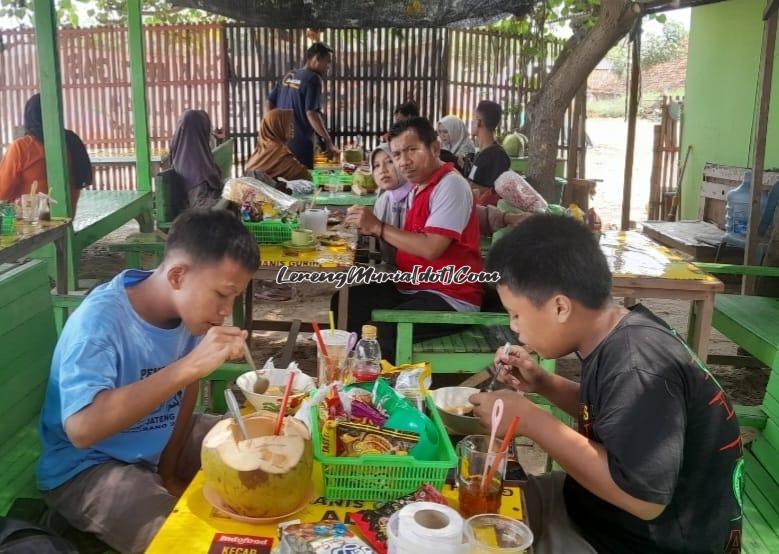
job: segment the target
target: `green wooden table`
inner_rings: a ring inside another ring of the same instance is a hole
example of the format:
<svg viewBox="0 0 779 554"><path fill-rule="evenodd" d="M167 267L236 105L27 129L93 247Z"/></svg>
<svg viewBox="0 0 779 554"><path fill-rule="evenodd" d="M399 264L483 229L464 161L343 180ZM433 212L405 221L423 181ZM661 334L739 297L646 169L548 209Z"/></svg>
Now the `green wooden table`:
<svg viewBox="0 0 779 554"><path fill-rule="evenodd" d="M57 282L57 292L64 295L67 291L67 237L70 220L66 218L54 218L50 221L39 222L34 224L25 222L21 220L17 220L14 234L0 236L0 263L12 263L53 242L56 252Z"/></svg>
<svg viewBox="0 0 779 554"><path fill-rule="evenodd" d="M71 289L75 289L77 284L78 266L81 251L93 243L109 234L134 218L139 222L141 232L151 232L153 228L152 210L153 206L153 193L149 191L106 191L84 190L79 199L76 214L73 223L73 236L71 245L69 275Z"/></svg>

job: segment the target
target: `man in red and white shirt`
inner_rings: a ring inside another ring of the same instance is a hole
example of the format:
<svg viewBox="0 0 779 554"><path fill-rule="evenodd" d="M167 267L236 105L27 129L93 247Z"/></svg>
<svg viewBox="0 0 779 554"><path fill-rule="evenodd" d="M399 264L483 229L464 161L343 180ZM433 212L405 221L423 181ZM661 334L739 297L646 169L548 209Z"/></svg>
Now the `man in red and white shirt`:
<svg viewBox="0 0 779 554"><path fill-rule="evenodd" d="M440 147L435 130L427 118L415 117L395 124L389 134L393 162L414 187L410 195L410 206L402 229L381 222L370 208L359 206L350 207L347 222L356 226L362 234L377 236L397 248L396 264L399 271L412 272L417 265L420 273L428 269L435 271L451 266L456 270L466 267L469 272L482 272L479 224L469 183L452 166L439 160ZM483 289L481 283L423 282L418 284L394 283L359 285L350 289L347 325L349 331L359 331L362 325L371 322L371 312L376 309L393 309L451 311L480 311ZM378 337L384 358L394 362L396 330L395 324L378 324ZM452 333L457 329L447 325L414 325L414 340L422 340ZM331 301L332 310L337 310L337 294Z"/></svg>

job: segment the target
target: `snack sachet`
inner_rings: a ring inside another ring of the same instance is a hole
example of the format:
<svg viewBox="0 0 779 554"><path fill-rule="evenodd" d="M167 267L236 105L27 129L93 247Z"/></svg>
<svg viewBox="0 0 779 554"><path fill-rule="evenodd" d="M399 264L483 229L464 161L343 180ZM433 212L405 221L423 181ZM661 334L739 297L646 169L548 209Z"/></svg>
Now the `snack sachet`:
<svg viewBox="0 0 779 554"><path fill-rule="evenodd" d="M419 441L419 435L415 433L384 429L368 424L348 422L338 422L336 426L337 456L388 455L409 455L409 453Z"/></svg>
<svg viewBox="0 0 779 554"><path fill-rule="evenodd" d="M346 552L350 554L373 554L375 551L348 529L346 525L340 522L327 520L316 523L302 523L285 526L282 531L280 544L277 550L278 554L338 554Z"/></svg>

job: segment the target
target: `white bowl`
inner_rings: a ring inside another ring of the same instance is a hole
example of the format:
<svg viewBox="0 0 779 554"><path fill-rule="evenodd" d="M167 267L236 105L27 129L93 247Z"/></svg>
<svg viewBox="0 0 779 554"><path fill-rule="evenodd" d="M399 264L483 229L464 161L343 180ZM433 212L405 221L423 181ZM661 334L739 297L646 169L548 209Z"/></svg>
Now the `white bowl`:
<svg viewBox="0 0 779 554"><path fill-rule="evenodd" d="M467 399L472 395L480 392L478 388L464 387L454 386L456 387L445 387L430 391L432 397L443 422L453 434L460 435L483 434L485 431L477 418L470 415L461 415L460 410L466 408L474 408Z"/></svg>
<svg viewBox="0 0 779 554"><path fill-rule="evenodd" d="M275 412L279 411L283 395L258 394L254 392L254 386L258 378L257 372L249 371L237 377L236 383L246 398L257 411L262 410ZM315 388L315 384L313 378L297 370L293 386L293 390L287 406L287 415L294 413L308 392ZM269 387L279 387L283 390L286 385L288 375L290 370L282 368L259 370L259 374L269 380Z"/></svg>

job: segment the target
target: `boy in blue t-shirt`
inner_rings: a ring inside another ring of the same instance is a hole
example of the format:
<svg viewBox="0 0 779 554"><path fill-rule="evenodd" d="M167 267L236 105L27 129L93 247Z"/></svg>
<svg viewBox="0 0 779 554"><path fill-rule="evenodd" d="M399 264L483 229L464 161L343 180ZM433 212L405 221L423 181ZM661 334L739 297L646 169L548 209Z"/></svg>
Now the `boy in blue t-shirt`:
<svg viewBox="0 0 779 554"><path fill-rule="evenodd" d="M202 438L219 417L193 413L199 381L229 359L243 356L246 331L222 325L236 297L243 292L260 262L256 241L232 214L223 210L190 210L176 219L169 235L163 263L153 271L126 270L109 282L94 289L68 320L56 345L40 423L43 451L37 471L38 483L48 504L63 515L74 527L92 533L120 552L139 552L145 549L198 469Z"/></svg>

